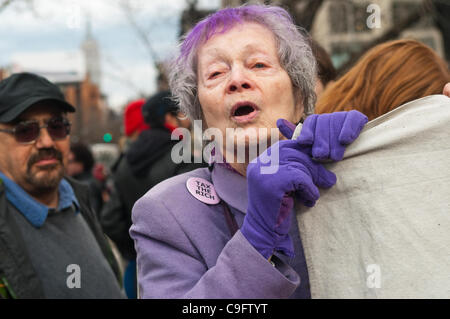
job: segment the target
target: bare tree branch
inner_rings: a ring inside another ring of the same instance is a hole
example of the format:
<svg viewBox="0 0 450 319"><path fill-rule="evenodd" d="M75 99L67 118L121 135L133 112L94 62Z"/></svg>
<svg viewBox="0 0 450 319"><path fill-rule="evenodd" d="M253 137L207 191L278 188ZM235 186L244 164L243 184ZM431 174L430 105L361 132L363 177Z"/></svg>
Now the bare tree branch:
<svg viewBox="0 0 450 319"><path fill-rule="evenodd" d="M14 0L4 0L0 2L0 13L4 10L12 3L13 3Z"/></svg>
<svg viewBox="0 0 450 319"><path fill-rule="evenodd" d="M112 67L111 69L118 70L117 74L112 72L108 72L103 71L103 75L133 90L138 96L143 97L149 95L140 88L130 79L132 78L128 73L124 67L108 54L103 53L103 57L104 61Z"/></svg>
<svg viewBox="0 0 450 319"><path fill-rule="evenodd" d="M15 8L19 11L23 11L28 10L32 12L35 17L40 18L41 18L41 16L37 11L35 7L34 2L33 0L0 0L0 14L9 7L13 4L20 4L24 5L20 8Z"/></svg>
<svg viewBox="0 0 450 319"><path fill-rule="evenodd" d="M316 15L323 3L323 0L282 0L281 3L282 6L288 9L294 19L295 23L310 32Z"/></svg>
<svg viewBox="0 0 450 319"><path fill-rule="evenodd" d="M158 65L158 57L152 45L152 42L149 36L148 32L146 32L142 26L137 23L136 16L136 12L128 0L121 0L119 3L121 8L123 11L130 25L146 49L152 63L157 69Z"/></svg>

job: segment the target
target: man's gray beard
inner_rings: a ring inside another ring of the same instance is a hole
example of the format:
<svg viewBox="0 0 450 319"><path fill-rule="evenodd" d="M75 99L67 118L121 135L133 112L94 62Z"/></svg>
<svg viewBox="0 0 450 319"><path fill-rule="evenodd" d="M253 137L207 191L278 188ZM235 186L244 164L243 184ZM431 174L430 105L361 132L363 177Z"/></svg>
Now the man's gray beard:
<svg viewBox="0 0 450 319"><path fill-rule="evenodd" d="M39 194L51 192L58 188L60 182L64 175L64 167L59 163L57 169L54 168L49 168L45 174L38 178L29 168L26 173L25 180L29 186L30 185L33 190L33 194ZM56 169L58 172L56 175L55 173ZM38 171L46 171L41 169Z"/></svg>

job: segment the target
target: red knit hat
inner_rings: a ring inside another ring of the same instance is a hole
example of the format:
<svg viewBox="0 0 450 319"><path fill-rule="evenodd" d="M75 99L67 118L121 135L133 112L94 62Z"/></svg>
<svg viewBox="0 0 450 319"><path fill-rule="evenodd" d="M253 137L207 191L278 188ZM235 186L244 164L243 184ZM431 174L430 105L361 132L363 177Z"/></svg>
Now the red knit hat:
<svg viewBox="0 0 450 319"><path fill-rule="evenodd" d="M124 113L124 121L125 135L128 136L132 135L136 131L142 131L150 128L148 124L145 123L142 113L142 107L145 102L145 99L141 99L130 102L127 106Z"/></svg>

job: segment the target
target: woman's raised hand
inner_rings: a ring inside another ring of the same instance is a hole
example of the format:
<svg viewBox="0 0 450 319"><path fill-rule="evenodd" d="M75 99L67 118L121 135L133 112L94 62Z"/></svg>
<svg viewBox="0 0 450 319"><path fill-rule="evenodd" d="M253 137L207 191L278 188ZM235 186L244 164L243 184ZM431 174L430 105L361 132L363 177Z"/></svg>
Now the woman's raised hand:
<svg viewBox="0 0 450 319"><path fill-rule="evenodd" d="M248 198L249 199L246 217L241 228L241 232L246 238L264 257L268 258L276 251L280 251L289 256L293 256L294 252L292 242L288 234L291 222L291 213L293 206L293 195L305 206L313 207L320 196L318 187L329 188L337 182L335 174L327 170L320 164L313 161L302 149L304 147L294 140L282 140L273 145L248 165L247 170ZM276 169L265 175L263 167L267 166L262 159L272 156L272 152L278 152L278 163L271 162L270 165L277 165Z"/></svg>
<svg viewBox="0 0 450 319"><path fill-rule="evenodd" d="M356 110L347 111L322 114L315 114L308 116L303 124L300 134L297 139L298 143L303 146L308 147L309 154L315 159L339 161L342 160L346 147L356 139L359 135L364 126L368 121L368 117ZM282 134L288 138L292 137L294 131L293 124L283 119L278 119L277 124Z"/></svg>

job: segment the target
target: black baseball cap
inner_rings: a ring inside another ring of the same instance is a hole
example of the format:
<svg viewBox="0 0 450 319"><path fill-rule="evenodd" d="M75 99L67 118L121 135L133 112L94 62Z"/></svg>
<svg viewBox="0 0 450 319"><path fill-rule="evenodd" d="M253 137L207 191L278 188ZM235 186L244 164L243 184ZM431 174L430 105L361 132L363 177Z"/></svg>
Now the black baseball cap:
<svg viewBox="0 0 450 319"><path fill-rule="evenodd" d="M70 112L75 112L75 108L65 100L64 96L58 87L43 77L30 73L16 73L5 79L0 82L0 123L7 123L12 121L18 117L23 112L38 102L46 100L50 100L54 102L54 104L60 107L65 111Z"/></svg>

